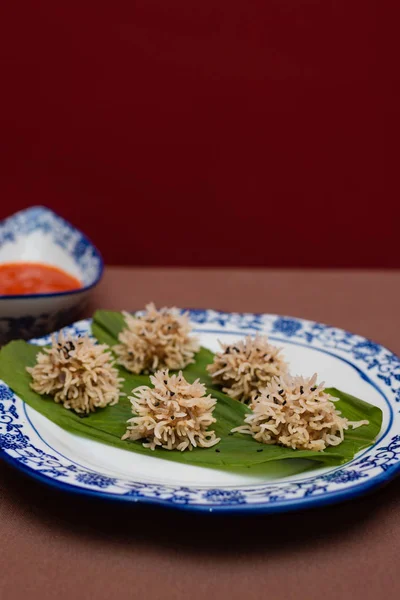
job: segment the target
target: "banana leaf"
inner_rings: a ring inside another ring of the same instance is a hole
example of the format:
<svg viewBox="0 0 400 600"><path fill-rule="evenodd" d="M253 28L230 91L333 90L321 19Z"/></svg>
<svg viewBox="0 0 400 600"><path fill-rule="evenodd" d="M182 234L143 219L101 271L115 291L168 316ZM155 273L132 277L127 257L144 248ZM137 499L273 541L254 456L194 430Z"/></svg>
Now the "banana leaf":
<svg viewBox="0 0 400 600"><path fill-rule="evenodd" d="M126 422L132 415L130 402L126 396L122 397L117 405L99 410L84 418L54 402L52 398L39 395L30 388L31 379L25 368L34 365L40 348L22 341L13 341L0 351L0 377L23 401L56 424L71 433L126 450L187 464L266 475L283 476L318 467L346 463L358 452L371 445L381 429L382 413L380 409L334 388L327 390L339 399L336 405L343 415L352 420L369 419L369 425L347 431L344 440L339 446L330 447L323 452L296 450L275 445L262 445L248 436L231 433L231 429L240 425L249 409L213 387L205 369L213 356L209 350L202 348L196 356L196 362L184 369L185 378L192 381L199 377L207 386L209 391L218 401L213 415L218 419L213 428L221 440L218 445L208 449L194 449L190 452L167 451L161 448L153 451L143 447L140 441L120 440L126 429ZM98 340L111 346L117 342L117 336L124 323L122 314L109 311L98 311L95 315L92 328L93 333ZM121 367L120 374L124 379L123 392L129 395L133 388L150 383L148 375L133 375Z"/></svg>

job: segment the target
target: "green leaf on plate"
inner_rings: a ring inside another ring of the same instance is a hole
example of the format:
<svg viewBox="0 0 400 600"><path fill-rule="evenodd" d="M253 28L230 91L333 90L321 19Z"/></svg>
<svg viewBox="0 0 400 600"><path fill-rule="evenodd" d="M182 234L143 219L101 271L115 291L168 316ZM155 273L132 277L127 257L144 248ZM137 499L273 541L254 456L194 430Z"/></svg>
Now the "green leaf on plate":
<svg viewBox="0 0 400 600"><path fill-rule="evenodd" d="M329 448L323 452L304 450L295 450L276 445L262 445L248 436L230 433L232 428L240 425L249 409L245 406L210 386L211 382L205 370L213 355L209 350L202 348L196 356L196 362L184 369L184 375L191 381L199 377L208 387L208 391L218 400L214 413L217 420L213 427L222 441L216 446L208 449L197 448L190 452L169 451L162 449L152 451L143 447L140 441L121 441L126 428L126 422L132 415L130 402L127 397L122 397L117 405L100 410L84 418L56 403L49 397L39 395L30 388L31 377L26 370L26 366L33 366L40 348L22 341L13 341L0 351L0 378L24 401L31 407L65 430L78 435L122 449L187 464L249 473L278 476L288 475L325 465L342 464L352 459L355 453L371 445L380 431L382 420L382 413L380 409L334 388L328 391L340 399L336 405L343 415L352 420L368 419L370 425L346 432L344 442L338 446ZM98 341L112 345L117 343L117 336L124 324L122 314L109 311L98 311L95 315L92 330ZM135 375L120 367L120 373L124 380L123 391L128 395L136 386L150 384L148 375Z"/></svg>

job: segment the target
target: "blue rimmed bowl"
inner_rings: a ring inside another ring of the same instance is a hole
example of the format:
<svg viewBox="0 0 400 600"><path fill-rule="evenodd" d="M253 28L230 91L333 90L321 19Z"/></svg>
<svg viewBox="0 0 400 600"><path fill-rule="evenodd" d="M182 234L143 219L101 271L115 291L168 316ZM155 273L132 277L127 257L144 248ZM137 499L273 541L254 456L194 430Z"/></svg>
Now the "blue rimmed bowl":
<svg viewBox="0 0 400 600"><path fill-rule="evenodd" d="M103 261L100 253L84 234L51 210L39 205L16 213L0 223L0 263L19 262L38 262L58 267L82 281L82 287L72 291L26 295L0 295L0 345L12 339L22 338L26 339L43 335L74 321L85 307L89 299L90 293L99 282L103 273Z"/></svg>

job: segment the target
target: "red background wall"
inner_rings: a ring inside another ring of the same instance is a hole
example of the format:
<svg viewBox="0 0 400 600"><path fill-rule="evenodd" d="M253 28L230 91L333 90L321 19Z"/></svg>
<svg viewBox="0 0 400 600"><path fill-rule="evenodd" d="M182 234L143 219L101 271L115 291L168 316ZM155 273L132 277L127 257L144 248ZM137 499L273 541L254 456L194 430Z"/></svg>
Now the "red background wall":
<svg viewBox="0 0 400 600"><path fill-rule="evenodd" d="M2 2L0 123L1 133L0 218L30 204L46 204L84 229L100 247L109 263L154 264L312 266L400 266L400 255L395 241L400 211L392 167L397 160L391 146L398 106L396 92L398 80L397 17L382 13L382 3L378 1L232 0L145 0L126 2L36 2Z"/></svg>

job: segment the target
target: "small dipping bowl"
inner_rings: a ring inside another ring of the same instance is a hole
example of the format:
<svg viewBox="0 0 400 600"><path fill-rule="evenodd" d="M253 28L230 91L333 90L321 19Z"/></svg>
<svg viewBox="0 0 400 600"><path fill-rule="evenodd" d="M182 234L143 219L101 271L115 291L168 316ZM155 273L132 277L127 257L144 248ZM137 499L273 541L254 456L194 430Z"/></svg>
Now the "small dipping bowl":
<svg viewBox="0 0 400 600"><path fill-rule="evenodd" d="M25 210L20 211L0 222L0 265L6 263L41 263L59 268L81 281L82 287L75 290L50 293L38 293L26 295L0 295L0 345L17 338L27 339L42 336L76 320L88 302L90 294L101 278L104 270L103 260L99 251L87 238L84 234L51 210L39 205Z"/></svg>

